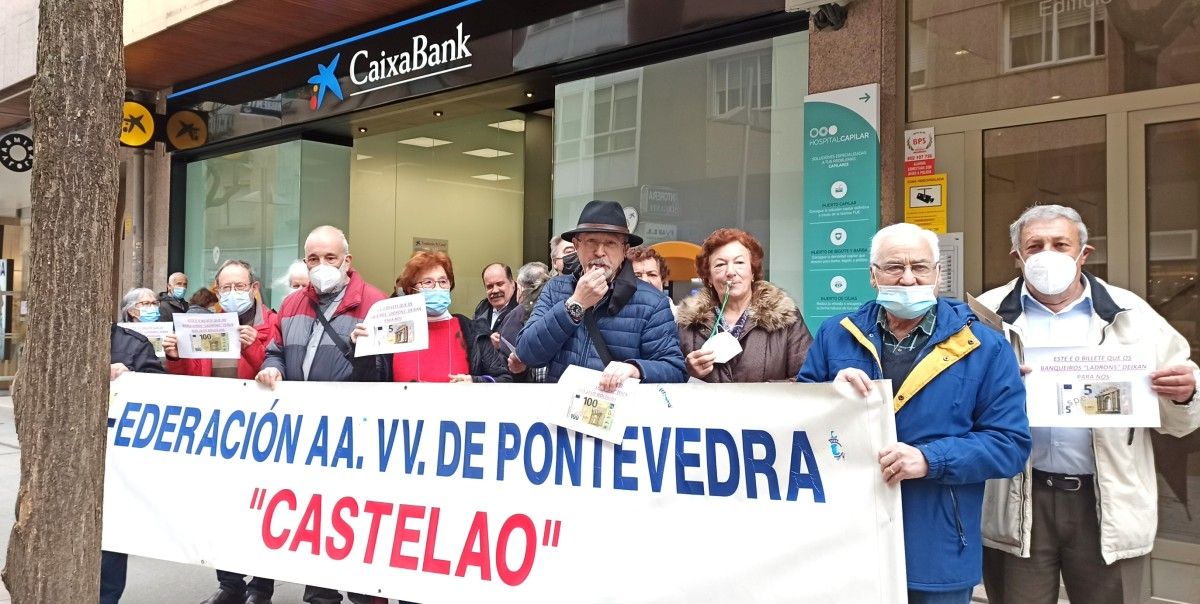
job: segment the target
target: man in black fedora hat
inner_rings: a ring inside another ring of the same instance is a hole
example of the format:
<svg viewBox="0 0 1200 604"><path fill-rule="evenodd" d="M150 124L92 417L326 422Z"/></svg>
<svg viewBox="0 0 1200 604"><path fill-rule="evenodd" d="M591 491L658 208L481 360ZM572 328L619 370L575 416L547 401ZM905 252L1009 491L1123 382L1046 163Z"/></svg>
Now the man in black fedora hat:
<svg viewBox="0 0 1200 604"><path fill-rule="evenodd" d="M623 209L617 202L592 200L583 208L576 228L562 233L562 239L573 241L581 268L576 273L559 275L547 283L518 339L517 350L509 364L518 370L522 366L547 367L546 382L555 382L570 364L603 371L599 388L611 392L630 377L649 383L684 382L686 378L677 332L667 298L648 284L637 279L625 257L628 246L642 244L642 238L629 232Z"/></svg>

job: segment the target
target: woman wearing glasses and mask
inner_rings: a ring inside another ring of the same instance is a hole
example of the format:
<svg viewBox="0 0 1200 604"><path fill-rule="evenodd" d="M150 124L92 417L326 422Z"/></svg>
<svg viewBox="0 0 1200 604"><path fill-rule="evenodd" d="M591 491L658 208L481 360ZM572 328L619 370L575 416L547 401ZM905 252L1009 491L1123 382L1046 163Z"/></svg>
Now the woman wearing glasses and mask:
<svg viewBox="0 0 1200 604"><path fill-rule="evenodd" d="M763 250L759 242L747 232L732 228L722 228L712 233L702 244L702 252L696 259L697 270L704 288L680 304L676 320L687 373L693 378L713 383L781 381L794 379L805 359L812 338L795 303L782 289L762 279ZM724 362L717 362L718 354L731 347L742 350Z"/></svg>
<svg viewBox="0 0 1200 604"><path fill-rule="evenodd" d="M451 259L442 252L418 251L406 264L397 281L396 295L423 295L426 304L429 345L427 349L393 354L391 364L385 364L393 382L440 382L444 383L495 382L512 382L505 359L491 344L490 332L482 330L468 317L450 313L451 295L455 283ZM355 338L368 336L364 326L359 324L355 332Z"/></svg>

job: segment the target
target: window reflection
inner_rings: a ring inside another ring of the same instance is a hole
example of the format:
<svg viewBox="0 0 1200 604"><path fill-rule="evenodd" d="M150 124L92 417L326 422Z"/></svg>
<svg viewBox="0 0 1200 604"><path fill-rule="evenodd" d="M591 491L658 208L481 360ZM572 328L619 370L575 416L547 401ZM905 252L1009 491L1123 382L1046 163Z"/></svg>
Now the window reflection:
<svg viewBox="0 0 1200 604"><path fill-rule="evenodd" d="M583 205L591 199L613 200L640 213L635 232L651 244L666 241L699 242L719 226L736 226L753 233L769 251L775 227L789 228L793 241L800 226L789 221L801 205L797 195L801 155L789 142L803 140L804 66L807 60L807 34L793 34L558 85L554 113L554 231L574 224Z"/></svg>
<svg viewBox="0 0 1200 604"><path fill-rule="evenodd" d="M987 0L968 3L931 0L909 0L908 56L909 120L914 121L1074 99L1167 87L1200 82L1200 28L1195 26L1200 13L1192 0Z"/></svg>

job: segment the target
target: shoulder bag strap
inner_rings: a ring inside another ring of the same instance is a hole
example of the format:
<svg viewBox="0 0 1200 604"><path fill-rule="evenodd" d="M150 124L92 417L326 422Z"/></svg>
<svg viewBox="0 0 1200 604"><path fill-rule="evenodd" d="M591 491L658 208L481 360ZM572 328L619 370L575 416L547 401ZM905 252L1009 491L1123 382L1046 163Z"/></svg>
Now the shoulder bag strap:
<svg viewBox="0 0 1200 604"><path fill-rule="evenodd" d="M323 326L325 332L330 338L346 358L352 361L354 357L349 345L331 326L328 320L320 309L317 303L310 300L310 303L317 318Z"/></svg>
<svg viewBox="0 0 1200 604"><path fill-rule="evenodd" d="M588 309L585 313L584 318L584 323L586 327L590 338L601 360L606 367L614 360L600 332L592 309Z"/></svg>

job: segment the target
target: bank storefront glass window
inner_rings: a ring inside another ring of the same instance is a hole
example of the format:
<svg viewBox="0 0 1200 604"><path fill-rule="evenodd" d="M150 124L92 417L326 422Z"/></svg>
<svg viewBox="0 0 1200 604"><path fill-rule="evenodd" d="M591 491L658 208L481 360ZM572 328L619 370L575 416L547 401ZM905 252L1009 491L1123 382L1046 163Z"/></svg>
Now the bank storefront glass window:
<svg viewBox="0 0 1200 604"><path fill-rule="evenodd" d="M525 146L532 119L547 119L508 111L495 111L356 137L350 176L350 226L354 236L354 264L366 280L386 291L392 290L406 263L417 250L446 252L452 259L456 285L452 297L451 311L472 316L476 303L486 296L479 273L492 262L504 262L515 270L521 265L525 190Z"/></svg>
<svg viewBox="0 0 1200 604"><path fill-rule="evenodd" d="M212 285L216 270L225 260L236 259L250 263L261 283L263 301L274 309L290 290L284 276L290 264L301 257L303 241L309 230L324 223L345 227L348 202L349 147L296 140L189 163L187 171L184 271L190 276L193 289Z"/></svg>
<svg viewBox="0 0 1200 604"><path fill-rule="evenodd" d="M554 190L553 231L557 233L574 226L582 207L591 199L616 200L626 208L633 230L650 244L669 241L699 243L715 229L731 225L751 232L764 244L768 277L800 297L802 216L803 98L807 91L807 35L806 31L648 66L557 85L554 115ZM676 298L687 294L691 286L672 289ZM690 280L673 269L672 280Z"/></svg>
<svg viewBox="0 0 1200 604"><path fill-rule="evenodd" d="M966 3L929 0L909 0L908 54L909 122L1075 99L1167 87L1200 82L1200 9L1190 0L989 0Z"/></svg>

